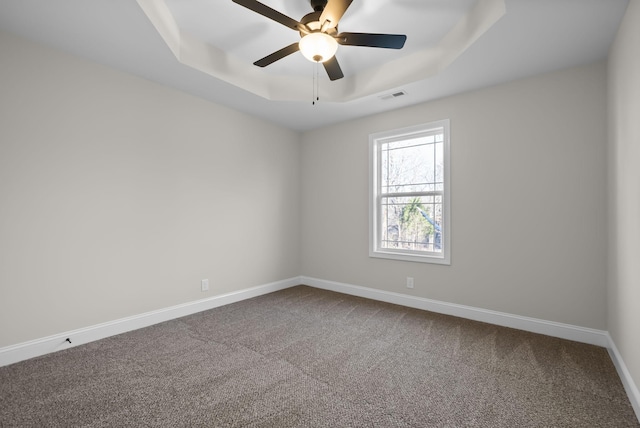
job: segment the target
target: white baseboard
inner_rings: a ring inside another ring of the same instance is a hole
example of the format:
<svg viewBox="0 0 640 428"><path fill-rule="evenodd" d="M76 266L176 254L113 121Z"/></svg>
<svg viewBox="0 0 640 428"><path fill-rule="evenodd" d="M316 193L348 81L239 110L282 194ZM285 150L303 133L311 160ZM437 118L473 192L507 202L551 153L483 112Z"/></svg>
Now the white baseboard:
<svg viewBox="0 0 640 428"><path fill-rule="evenodd" d="M423 298L348 284L341 283L303 276L300 283L314 287L400 305L487 323L541 334L604 347L609 345L608 333L604 331L510 314Z"/></svg>
<svg viewBox="0 0 640 428"><path fill-rule="evenodd" d="M608 342L608 347L609 354L620 377L628 397L639 421L640 421L640 392L625 364L613 340L607 332Z"/></svg>
<svg viewBox="0 0 640 428"><path fill-rule="evenodd" d="M42 355L84 344L115 335L163 322L232 303L292 287L301 284L301 277L294 277L288 279L241 290L145 313L54 335L48 337L0 348L0 367ZM67 338L71 339L71 343L67 342Z"/></svg>

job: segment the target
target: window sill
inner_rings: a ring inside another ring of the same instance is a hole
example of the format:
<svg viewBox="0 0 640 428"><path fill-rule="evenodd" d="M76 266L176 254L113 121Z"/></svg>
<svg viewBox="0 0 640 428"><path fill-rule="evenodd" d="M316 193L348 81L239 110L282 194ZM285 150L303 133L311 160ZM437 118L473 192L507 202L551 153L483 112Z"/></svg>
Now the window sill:
<svg viewBox="0 0 640 428"><path fill-rule="evenodd" d="M447 265L451 265L450 258L445 255L425 255L400 252L376 250L377 251L370 251L369 256L373 258L380 258L412 262Z"/></svg>

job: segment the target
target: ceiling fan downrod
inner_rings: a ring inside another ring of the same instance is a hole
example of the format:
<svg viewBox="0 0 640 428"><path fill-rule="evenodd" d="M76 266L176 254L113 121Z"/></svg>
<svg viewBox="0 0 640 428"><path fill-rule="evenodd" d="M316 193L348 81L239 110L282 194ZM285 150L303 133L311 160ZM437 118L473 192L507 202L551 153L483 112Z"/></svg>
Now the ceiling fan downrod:
<svg viewBox="0 0 640 428"><path fill-rule="evenodd" d="M312 9L316 12L322 12L327 4L327 0L310 0L310 2Z"/></svg>

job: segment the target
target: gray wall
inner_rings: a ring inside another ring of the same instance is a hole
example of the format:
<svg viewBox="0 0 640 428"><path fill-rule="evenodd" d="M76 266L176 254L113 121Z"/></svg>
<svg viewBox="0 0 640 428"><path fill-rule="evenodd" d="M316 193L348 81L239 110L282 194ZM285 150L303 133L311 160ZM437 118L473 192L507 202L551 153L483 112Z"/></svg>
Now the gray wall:
<svg viewBox="0 0 640 428"><path fill-rule="evenodd" d="M299 275L299 134L167 88L0 33L0 263L0 347ZM211 292L200 292L200 279L211 279Z"/></svg>
<svg viewBox="0 0 640 428"><path fill-rule="evenodd" d="M609 214L610 230L608 322L608 329L636 385L640 386L640 203L640 57L637 52L640 44L640 2L631 1L610 53L609 68L609 190L611 210Z"/></svg>
<svg viewBox="0 0 640 428"><path fill-rule="evenodd" d="M308 132L301 135L173 90L3 34L0 43L3 66L0 72L0 298L0 347L302 274L310 276L565 323L606 330L606 65L596 64L561 71ZM451 119L452 151L452 266L442 266L368 258L368 134L445 118ZM201 278L211 279L212 292L199 292ZM404 288L405 276L415 277L415 290Z"/></svg>
<svg viewBox="0 0 640 428"><path fill-rule="evenodd" d="M305 133L302 139L302 273L308 276L587 327L606 330L606 65L598 63L497 86ZM446 266L368 258L368 134L446 118L451 119L452 197L452 265ZM415 290L405 288L406 276L415 277Z"/></svg>

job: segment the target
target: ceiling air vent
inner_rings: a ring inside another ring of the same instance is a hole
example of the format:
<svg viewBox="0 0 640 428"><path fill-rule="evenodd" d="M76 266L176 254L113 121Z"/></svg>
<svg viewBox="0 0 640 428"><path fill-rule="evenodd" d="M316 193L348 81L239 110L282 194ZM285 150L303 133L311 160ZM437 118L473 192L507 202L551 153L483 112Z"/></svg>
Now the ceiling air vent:
<svg viewBox="0 0 640 428"><path fill-rule="evenodd" d="M384 101L396 98L407 95L407 93L403 90L389 94L387 94L380 96L380 99Z"/></svg>

